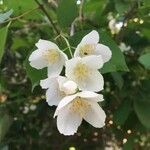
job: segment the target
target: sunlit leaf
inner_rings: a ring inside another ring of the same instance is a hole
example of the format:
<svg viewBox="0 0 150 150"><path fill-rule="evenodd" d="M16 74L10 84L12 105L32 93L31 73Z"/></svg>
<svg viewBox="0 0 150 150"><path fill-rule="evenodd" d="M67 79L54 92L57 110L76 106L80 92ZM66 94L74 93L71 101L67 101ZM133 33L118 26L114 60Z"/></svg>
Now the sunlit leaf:
<svg viewBox="0 0 150 150"><path fill-rule="evenodd" d="M150 53L147 53L139 57L138 61L142 64L145 68L150 69Z"/></svg>
<svg viewBox="0 0 150 150"><path fill-rule="evenodd" d="M5 13L1 14L0 15L0 23L2 23L7 19L10 17L13 12L13 9L10 10Z"/></svg>

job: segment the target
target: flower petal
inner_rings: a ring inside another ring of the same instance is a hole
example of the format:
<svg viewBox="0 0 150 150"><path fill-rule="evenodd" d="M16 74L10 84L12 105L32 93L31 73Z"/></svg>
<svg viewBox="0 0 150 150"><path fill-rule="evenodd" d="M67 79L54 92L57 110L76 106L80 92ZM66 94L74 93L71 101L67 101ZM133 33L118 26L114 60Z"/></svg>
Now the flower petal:
<svg viewBox="0 0 150 150"><path fill-rule="evenodd" d="M103 90L104 85L104 81L103 76L98 72L100 71L97 71L93 70L91 75L90 76L90 77L85 80L79 81L81 82L75 82L78 84L79 88L79 89L87 91L92 91L97 92Z"/></svg>
<svg viewBox="0 0 150 150"><path fill-rule="evenodd" d="M48 67L48 76L52 76L59 75L60 74L62 70L64 65L65 65L65 61L68 59L66 55L62 53L60 53L60 58L57 62L53 64L49 64Z"/></svg>
<svg viewBox="0 0 150 150"><path fill-rule="evenodd" d="M48 77L55 76L59 75L61 72L63 68L63 64L60 62L58 62L54 64L48 66Z"/></svg>
<svg viewBox="0 0 150 150"><path fill-rule="evenodd" d="M58 86L57 79L59 77L55 76L54 77L50 77L40 81L40 85L42 88L43 89L52 88L56 86L57 84Z"/></svg>
<svg viewBox="0 0 150 150"><path fill-rule="evenodd" d="M57 80L59 85L60 90L64 89L63 88L63 84L67 81L69 80L67 78L63 76L59 76Z"/></svg>
<svg viewBox="0 0 150 150"><path fill-rule="evenodd" d="M101 55L104 62L104 63L110 60L112 56L112 53L110 49L108 49L110 48L102 44L97 44L95 54L97 55Z"/></svg>
<svg viewBox="0 0 150 150"><path fill-rule="evenodd" d="M48 87L48 90L46 92L46 100L50 106L54 106L53 105L57 106L60 101L64 96L64 95L59 89L59 85L57 80L58 76L54 77L50 77L46 79L40 81L40 84L43 89L47 89Z"/></svg>
<svg viewBox="0 0 150 150"><path fill-rule="evenodd" d="M81 41L82 44L97 44L99 41L99 35L97 31L95 30L92 31L86 35L85 35Z"/></svg>
<svg viewBox="0 0 150 150"><path fill-rule="evenodd" d="M64 108L58 113L57 120L57 127L60 133L66 135L72 135L77 132L77 130L80 125L82 121L82 118L78 115L80 114L72 112L68 104L68 106Z"/></svg>
<svg viewBox="0 0 150 150"><path fill-rule="evenodd" d="M67 105L76 98L77 95L75 93L74 95L66 96L61 100L55 112L54 117L58 115L59 110L66 106Z"/></svg>
<svg viewBox="0 0 150 150"><path fill-rule="evenodd" d="M103 64L103 60L101 56L100 55L98 56L94 55L90 55L90 56L83 57L82 59L84 63L88 64L88 66L89 66L93 69L98 69L102 68Z"/></svg>
<svg viewBox="0 0 150 150"><path fill-rule="evenodd" d="M88 91L83 91L79 93L78 92L78 96L91 101L99 102L104 100L103 97L103 95L102 94L98 94L94 92Z"/></svg>
<svg viewBox="0 0 150 150"><path fill-rule="evenodd" d="M53 106L53 105L57 106L61 100L64 96L65 95L62 95L58 88L58 85L54 85L56 86L52 88L49 88L46 92L46 100L49 106Z"/></svg>
<svg viewBox="0 0 150 150"><path fill-rule="evenodd" d="M104 81L103 77L100 73L99 71L95 71L94 73L94 70L91 76L88 80L86 86L87 86L87 90L92 91L98 92L99 91L103 90L104 86Z"/></svg>
<svg viewBox="0 0 150 150"><path fill-rule="evenodd" d="M84 117L83 118L89 123L93 126L97 128L100 128L104 126L105 125L105 121L106 115L102 108L100 107L98 103L89 101L87 102L90 102L90 106L91 106L88 110Z"/></svg>
<svg viewBox="0 0 150 150"><path fill-rule="evenodd" d="M53 42L41 39L35 44L38 49L42 50L55 49L59 49L57 45L54 43Z"/></svg>
<svg viewBox="0 0 150 150"><path fill-rule="evenodd" d="M36 50L32 52L29 58L30 64L31 66L37 69L41 69L47 66L47 64L48 64L46 60L43 59L42 54L43 52L40 50Z"/></svg>
<svg viewBox="0 0 150 150"><path fill-rule="evenodd" d="M81 61L81 58L79 57L75 57L77 58L73 58L67 61L66 62L66 66L65 64L66 68L65 72L67 73L65 73L68 78L72 80L73 78L72 79L73 75L72 77L73 71L74 66L75 67L77 63Z"/></svg>

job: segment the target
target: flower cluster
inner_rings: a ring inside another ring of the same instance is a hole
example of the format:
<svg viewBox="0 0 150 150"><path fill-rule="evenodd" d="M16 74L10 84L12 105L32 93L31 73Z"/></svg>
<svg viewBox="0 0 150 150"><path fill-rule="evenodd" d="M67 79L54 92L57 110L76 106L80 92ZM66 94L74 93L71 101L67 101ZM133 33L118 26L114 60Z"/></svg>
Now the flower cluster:
<svg viewBox="0 0 150 150"><path fill-rule="evenodd" d="M99 35L97 31L93 30L93 31L86 35L81 41L77 47L74 53L74 57L69 60L66 54L61 51L57 45L52 42L44 40L39 40L36 44L37 49L30 55L29 60L31 66L37 69L41 69L47 66L48 70L48 78L40 81L40 84L43 89L46 89L46 100L49 106L53 106L53 105L57 106L54 116L57 116L57 127L60 133L66 135L72 135L77 132L77 130L81 123L83 119L92 125L97 128L102 128L105 124L105 120L106 116L105 113L98 103L104 100L103 95L96 93L102 90L104 85L104 81L103 77L99 71L100 68L102 68L104 63L110 60L112 54L109 48L104 45L99 43ZM65 65L65 76L61 76L60 74L63 68Z"/></svg>

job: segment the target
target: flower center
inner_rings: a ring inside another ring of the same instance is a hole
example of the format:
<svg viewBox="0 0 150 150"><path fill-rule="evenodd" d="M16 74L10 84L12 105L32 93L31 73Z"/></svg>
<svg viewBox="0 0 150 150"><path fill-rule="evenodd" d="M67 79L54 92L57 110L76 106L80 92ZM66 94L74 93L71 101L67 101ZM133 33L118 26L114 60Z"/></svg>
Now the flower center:
<svg viewBox="0 0 150 150"><path fill-rule="evenodd" d="M44 59L50 63L52 63L52 64L57 62L60 56L59 52L55 49L50 49L46 51L47 52L43 54Z"/></svg>
<svg viewBox="0 0 150 150"><path fill-rule="evenodd" d="M84 117L87 111L90 107L90 104L84 99L80 97L77 97L72 103L71 107L70 108L73 112L77 113L82 117Z"/></svg>
<svg viewBox="0 0 150 150"><path fill-rule="evenodd" d="M86 65L82 63L78 63L74 69L74 72L73 73L76 79L81 81L82 80L86 79L89 75L90 71L87 65Z"/></svg>
<svg viewBox="0 0 150 150"><path fill-rule="evenodd" d="M84 57L82 56L93 54L95 50L95 45L93 44L87 44L83 46L81 46L79 51L80 55L80 56Z"/></svg>

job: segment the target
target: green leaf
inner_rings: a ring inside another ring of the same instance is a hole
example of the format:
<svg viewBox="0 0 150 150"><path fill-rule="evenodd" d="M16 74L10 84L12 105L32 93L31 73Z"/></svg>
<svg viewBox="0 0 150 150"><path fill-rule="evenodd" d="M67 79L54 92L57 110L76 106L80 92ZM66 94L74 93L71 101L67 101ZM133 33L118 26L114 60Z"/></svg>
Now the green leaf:
<svg viewBox="0 0 150 150"><path fill-rule="evenodd" d="M134 101L134 109L139 119L143 125L149 129L150 129L150 103L149 99L150 97L145 98L147 99L143 98L135 100Z"/></svg>
<svg viewBox="0 0 150 150"><path fill-rule="evenodd" d="M4 0L4 5L5 5L10 9L11 7L14 11L14 15L19 15L23 13L24 12L37 7L37 5L35 1L33 0L25 0L27 1L19 0L10 0L12 1L8 0Z"/></svg>
<svg viewBox="0 0 150 150"><path fill-rule="evenodd" d="M0 142L1 142L8 131L12 123L12 118L7 114L2 113L1 115L0 113Z"/></svg>
<svg viewBox="0 0 150 150"><path fill-rule="evenodd" d="M8 26L5 27L4 26L1 30L0 28L0 64L4 53L4 49L6 41L8 30Z"/></svg>
<svg viewBox="0 0 150 150"><path fill-rule="evenodd" d="M150 53L147 53L139 57L138 61L142 64L145 68L150 69Z"/></svg>
<svg viewBox="0 0 150 150"><path fill-rule="evenodd" d="M102 31L98 32L100 33L100 43L102 43L108 46L112 52L112 57L110 61L104 64L104 67L101 69L102 73L114 72L119 71L129 71L129 70L126 64L125 59L123 54L115 42L111 37L111 36L108 35L106 31Z"/></svg>
<svg viewBox="0 0 150 150"><path fill-rule="evenodd" d="M71 26L71 24L78 15L78 11L77 7L76 0L60 0L59 4L58 5L57 11L57 15L58 23L61 24L59 25L63 27L67 27Z"/></svg>
<svg viewBox="0 0 150 150"><path fill-rule="evenodd" d="M17 50L19 48L23 47L27 47L28 45L28 41L24 38L19 37L21 36L16 36L13 38L13 42L11 48L13 51Z"/></svg>
<svg viewBox="0 0 150 150"><path fill-rule="evenodd" d="M120 90L123 86L124 80L123 79L121 75L122 74L120 74L116 72L112 73L111 72L112 78L113 78L115 83L118 87Z"/></svg>
<svg viewBox="0 0 150 150"><path fill-rule="evenodd" d="M0 15L0 23L2 23L7 19L8 19L13 12L13 9L9 10L8 12L1 14Z"/></svg>
<svg viewBox="0 0 150 150"><path fill-rule="evenodd" d="M117 11L119 14L123 14L128 11L128 10L130 7L130 3L128 2L126 2L122 0L115 0L115 7Z"/></svg>
<svg viewBox="0 0 150 150"><path fill-rule="evenodd" d="M26 72L28 77L31 81L32 85L32 92L36 86L39 85L40 81L41 80L47 78L47 72L46 68L44 69L42 69L38 70L30 66L28 59L28 56L25 62L25 64Z"/></svg>
<svg viewBox="0 0 150 150"><path fill-rule="evenodd" d="M118 108L114 113L113 117L114 121L117 125L123 125L127 119L131 111L131 101L129 100L124 100L120 105L119 107L118 105Z"/></svg>
<svg viewBox="0 0 150 150"><path fill-rule="evenodd" d="M4 0L4 5L9 9L13 9L14 11L13 15L16 16L18 16L24 13L37 7L38 7L38 6L34 0L24 0L26 1L22 0ZM32 19L32 20L41 18L41 13L38 11L36 10L31 13L25 16L23 17L27 19Z"/></svg>

